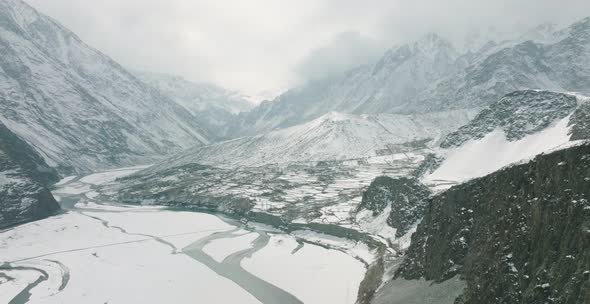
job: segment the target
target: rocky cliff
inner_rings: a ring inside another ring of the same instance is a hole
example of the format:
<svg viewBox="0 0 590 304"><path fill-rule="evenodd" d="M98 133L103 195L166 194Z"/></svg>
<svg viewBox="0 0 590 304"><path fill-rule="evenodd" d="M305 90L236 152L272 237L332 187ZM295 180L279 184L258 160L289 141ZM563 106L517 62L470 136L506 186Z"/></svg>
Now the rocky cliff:
<svg viewBox="0 0 590 304"><path fill-rule="evenodd" d="M42 157L30 146L0 123L0 229L9 226L23 222L43 218L54 213L59 210L59 206L47 188L47 186L57 181L59 178L55 170L46 165Z"/></svg>
<svg viewBox="0 0 590 304"><path fill-rule="evenodd" d="M528 163L509 167L484 177L456 186L445 192L430 199L423 219L412 238L412 242L405 259L395 275L399 279L425 279L441 283L459 275L468 285L455 303L590 303L590 181L590 144L586 143L538 157Z"/></svg>
<svg viewBox="0 0 590 304"><path fill-rule="evenodd" d="M401 237L422 217L425 207L426 198L431 194L430 190L415 179L403 177L394 178L382 176L375 179L363 194L361 202L358 207L358 210L366 209L373 211L373 216L377 216L388 209L389 213L386 224L396 229L395 237Z"/></svg>

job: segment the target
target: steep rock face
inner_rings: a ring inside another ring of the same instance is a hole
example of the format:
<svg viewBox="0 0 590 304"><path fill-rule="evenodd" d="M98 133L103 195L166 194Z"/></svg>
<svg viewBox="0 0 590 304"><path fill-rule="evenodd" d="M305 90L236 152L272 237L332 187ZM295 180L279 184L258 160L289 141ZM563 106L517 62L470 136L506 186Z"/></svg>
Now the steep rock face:
<svg viewBox="0 0 590 304"><path fill-rule="evenodd" d="M575 110L577 106L577 100L575 96L571 95L547 91L522 90L510 93L480 112L472 121L447 136L440 146L443 148L448 148L454 146L459 146L469 140L475 140L480 139L491 132L498 129L503 131L507 139L511 141L519 140L526 136L540 131L546 128L554 122L567 116Z"/></svg>
<svg viewBox="0 0 590 304"><path fill-rule="evenodd" d="M406 258L395 276L407 279L423 278L440 282L459 274L467 283L467 287L457 303L584 303L590 299L590 201L590 144L584 144L537 157L528 163L507 168L484 177L467 182L431 198L424 217L412 239Z"/></svg>
<svg viewBox="0 0 590 304"><path fill-rule="evenodd" d="M59 177L56 170L48 166L40 155L30 146L7 128L0 122L0 149L5 156L2 160L3 162L1 165L4 170L13 169L17 167L25 174L31 177L36 182L42 185L50 185L58 181Z"/></svg>
<svg viewBox="0 0 590 304"><path fill-rule="evenodd" d="M390 226L396 229L396 237L401 237L422 217L425 207L425 200L431 193L428 188L415 179L402 177L394 178L382 176L374 180L363 194L358 210L366 209L372 211L374 217L383 212L389 205L390 211L386 223Z"/></svg>
<svg viewBox="0 0 590 304"><path fill-rule="evenodd" d="M211 133L221 138L228 136L226 127L230 122L236 118L236 114L250 109L254 106L239 94L239 93L227 90L211 84L201 83L195 83L178 76L144 72L136 72L141 80L156 88L166 96L173 100L183 107L193 115L195 120L201 123L201 125Z"/></svg>
<svg viewBox="0 0 590 304"><path fill-rule="evenodd" d="M577 108L572 117L570 121L571 129L571 140L590 139L590 102L586 101L586 102L582 104Z"/></svg>
<svg viewBox="0 0 590 304"><path fill-rule="evenodd" d="M50 18L39 13L20 0L0 0L0 110L0 120L10 129L31 144L49 164L63 171L92 171L105 168L152 162L166 154L198 144L208 142L208 135L186 110L141 81L107 56L85 44L74 34Z"/></svg>
<svg viewBox="0 0 590 304"><path fill-rule="evenodd" d="M54 169L49 168L40 155L36 153L34 149L0 123L0 229L16 224L49 216L59 210L59 206L46 186L57 181L59 177Z"/></svg>

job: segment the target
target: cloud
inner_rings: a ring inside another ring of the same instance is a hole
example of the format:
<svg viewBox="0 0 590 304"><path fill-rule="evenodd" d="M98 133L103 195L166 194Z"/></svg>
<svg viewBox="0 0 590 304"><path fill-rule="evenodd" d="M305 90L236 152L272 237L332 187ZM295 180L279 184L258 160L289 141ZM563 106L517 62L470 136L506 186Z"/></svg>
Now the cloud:
<svg viewBox="0 0 590 304"><path fill-rule="evenodd" d="M384 47L379 41L373 38L363 36L357 32L345 32L337 35L325 45L311 51L295 68L295 72L301 81L311 81L328 77L334 76L358 66L375 60L382 55L382 51Z"/></svg>
<svg viewBox="0 0 590 304"><path fill-rule="evenodd" d="M304 81L331 75L373 59L390 46L414 39L428 32L437 32L459 42L469 32L477 28L493 28L504 34L520 31L539 23L549 21L562 23L571 22L590 12L590 0L446 0L297 0L111 0L91 1L69 0L25 0L41 11L53 17L75 32L88 43L129 67L181 75L195 81L206 81L252 94L268 90L278 92Z"/></svg>

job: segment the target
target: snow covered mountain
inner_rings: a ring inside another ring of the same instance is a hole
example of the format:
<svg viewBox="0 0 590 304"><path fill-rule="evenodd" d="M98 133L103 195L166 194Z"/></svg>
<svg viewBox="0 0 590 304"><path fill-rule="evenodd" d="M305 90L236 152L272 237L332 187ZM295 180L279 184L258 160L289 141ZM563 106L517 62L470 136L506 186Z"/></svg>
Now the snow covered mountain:
<svg viewBox="0 0 590 304"><path fill-rule="evenodd" d="M16 224L49 216L59 210L59 206L46 187L60 179L57 172L46 164L41 156L30 146L7 128L0 122L0 229Z"/></svg>
<svg viewBox="0 0 590 304"><path fill-rule="evenodd" d="M194 116L196 121L198 121L210 132L219 137L226 137L226 125L233 119L235 119L235 115L253 108L253 104L248 101L237 92L229 91L214 85L203 83L195 83L178 76L164 74L143 72L136 72L136 75L143 81L159 90L163 94L176 102L187 110Z"/></svg>
<svg viewBox="0 0 590 304"><path fill-rule="evenodd" d="M104 168L147 163L173 152L195 145L209 142L209 135L188 111L137 78L107 56L87 45L74 34L50 18L41 14L21 0L0 0L0 119L10 129L31 144L44 157L48 164L64 171L92 171Z"/></svg>
<svg viewBox="0 0 590 304"><path fill-rule="evenodd" d="M492 104L469 123L458 130L448 135L441 143L441 149L438 156L443 160L433 172L425 176L424 180L427 184L434 185L438 184L445 188L455 183L482 176L493 172L513 163L530 159L539 154L569 145L571 140L588 139L587 134L588 119L587 112L589 98L583 96L545 91L524 90L511 93L498 101Z"/></svg>
<svg viewBox="0 0 590 304"><path fill-rule="evenodd" d="M466 123L474 116L475 111L450 111L445 112L411 115L383 114L361 115L332 112L324 115L307 123L255 136L245 137L190 149L154 166L148 170L156 170L194 163L219 167L258 166L270 164L284 164L296 162L327 161L368 158L385 154L396 153L397 146L409 143L422 141L435 146L445 135Z"/></svg>
<svg viewBox="0 0 590 304"><path fill-rule="evenodd" d="M492 53L476 60L466 68L455 74L438 82L430 89L421 93L415 104L417 110L425 110L441 108L461 108L486 105L496 101L506 94L516 90L525 89L539 89L560 92L579 92L585 94L590 94L590 67L586 63L590 58L590 16L554 33L555 37L549 40L543 39L540 43L529 40L515 45L501 46L499 50L495 47Z"/></svg>
<svg viewBox="0 0 590 304"><path fill-rule="evenodd" d="M252 219L264 222L278 216L285 225L291 222L346 225L353 225L355 212L365 190L374 178L382 175L395 176L410 176L427 154L448 134L471 119L476 113L469 111L450 111L445 112L411 115L381 114L367 115L347 114L332 112L307 123L259 135L234 139L188 150L121 180L115 185L111 185L99 190L102 199L135 204L142 203L205 209L241 216L260 214L260 218ZM410 220L404 217L402 231Z"/></svg>
<svg viewBox="0 0 590 304"><path fill-rule="evenodd" d="M523 89L540 89L565 92L573 91L590 94L590 67L586 64L590 59L590 18L586 18L564 29L556 29L550 25L541 26L526 33L512 41L489 42L477 51L459 54L449 42L433 34L428 35L413 44L405 45L389 50L377 63L360 67L337 77L314 82L289 91L272 101L264 102L252 111L242 114L240 119L231 127L245 134L286 127L316 118L330 111L349 113L418 113L451 109L482 108L513 91Z"/></svg>
<svg viewBox="0 0 590 304"><path fill-rule="evenodd" d="M241 115L242 119L233 126L234 130L247 130L243 134L253 133L291 126L313 119L332 111L357 114L392 113L404 112L404 109L414 102L416 94L426 89L432 82L457 71L462 65L459 55L448 41L435 34L429 34L414 43L403 45L390 50L376 63L362 66L337 77L312 82L302 87L290 90L273 100L264 102L252 111Z"/></svg>
<svg viewBox="0 0 590 304"><path fill-rule="evenodd" d="M358 214L356 219L363 229L384 237L401 248L409 244L408 236L403 235L419 220L423 213L425 203L420 199L409 199L416 196L424 198L420 187L429 186L431 191L445 190L451 186L489 174L511 164L527 160L548 151L569 146L571 140L588 139L588 124L590 120L587 115L590 104L587 97L547 91L524 90L512 92L482 111L471 121L445 137L440 143L440 147L432 150L412 176L391 178L387 177L380 177L374 180L363 195L363 199L357 210Z"/></svg>

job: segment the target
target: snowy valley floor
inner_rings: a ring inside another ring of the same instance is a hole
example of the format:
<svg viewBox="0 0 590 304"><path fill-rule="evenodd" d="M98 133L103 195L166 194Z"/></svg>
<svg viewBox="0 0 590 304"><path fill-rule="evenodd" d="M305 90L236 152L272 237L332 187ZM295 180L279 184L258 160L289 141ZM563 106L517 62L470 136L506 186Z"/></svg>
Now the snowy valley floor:
<svg viewBox="0 0 590 304"><path fill-rule="evenodd" d="M140 168L127 168L78 178L70 177L60 183L54 193L67 211L47 219L14 227L0 232L0 303L187 303L191 302L210 303L355 303L359 284L365 272L365 265L359 259L340 251L302 242L294 237L257 225L244 226L237 222L206 213L172 211L158 207L126 206L92 202L94 186L114 181L118 177L132 173Z"/></svg>

